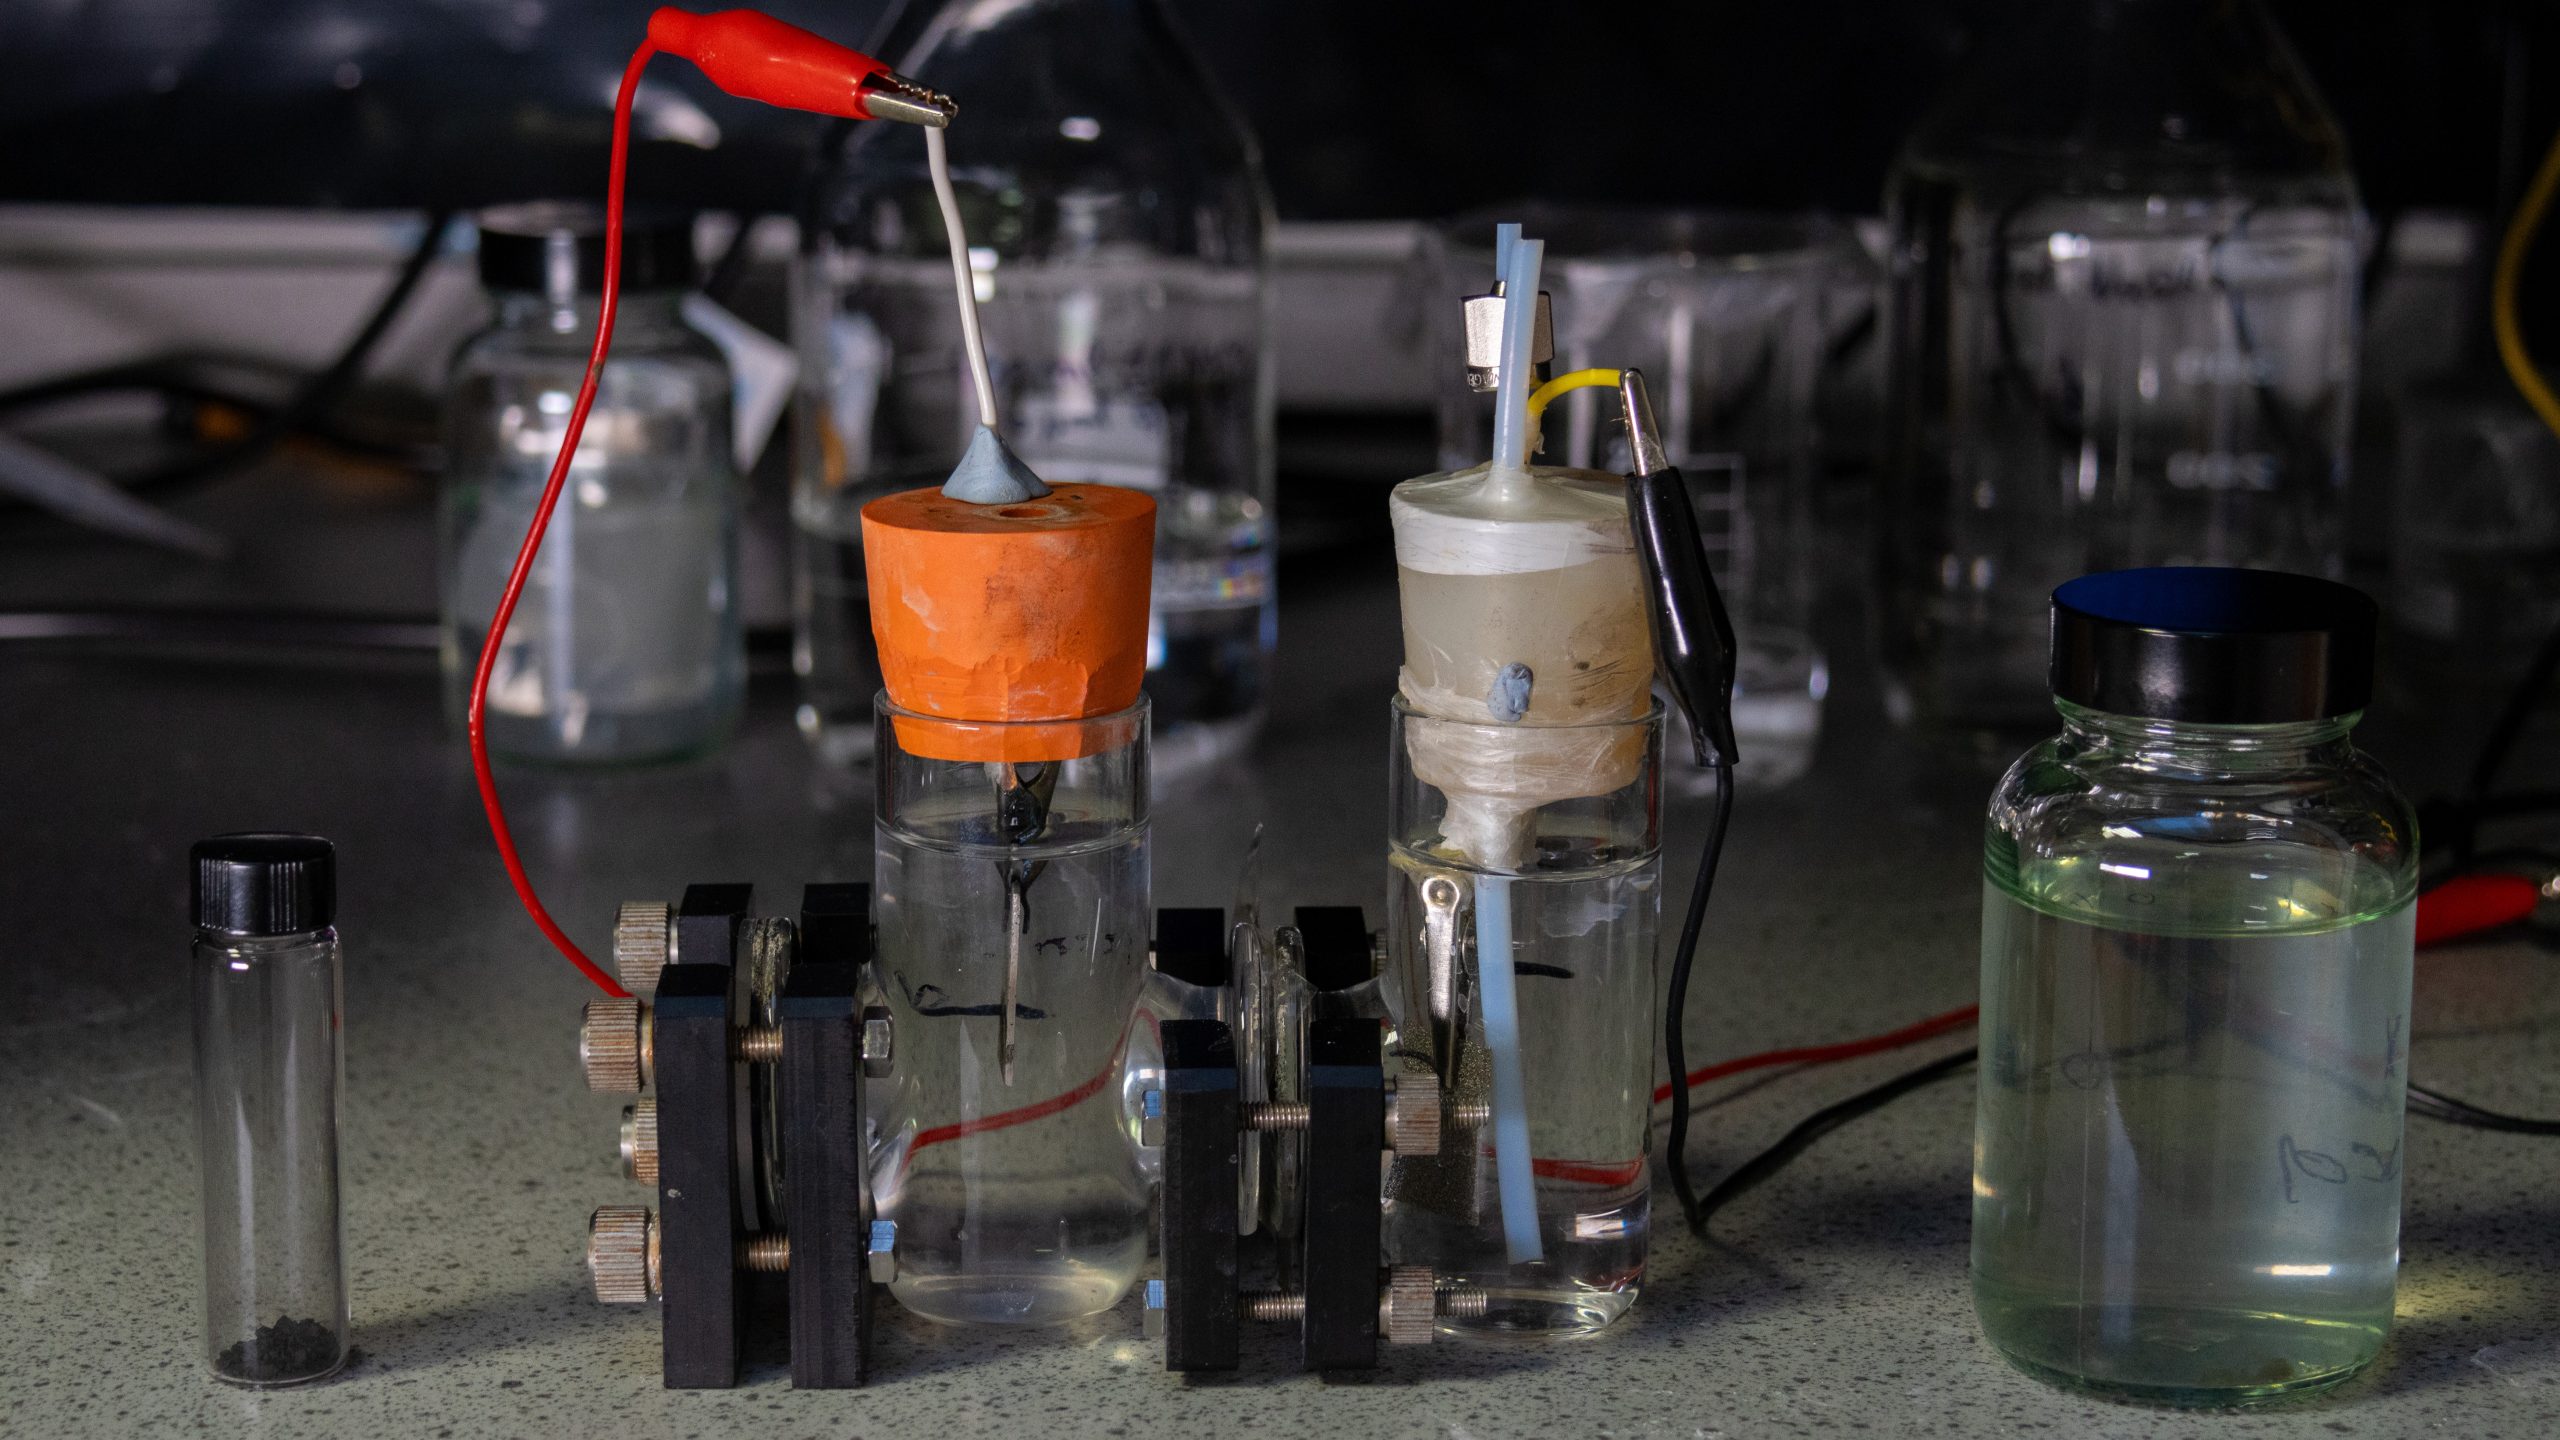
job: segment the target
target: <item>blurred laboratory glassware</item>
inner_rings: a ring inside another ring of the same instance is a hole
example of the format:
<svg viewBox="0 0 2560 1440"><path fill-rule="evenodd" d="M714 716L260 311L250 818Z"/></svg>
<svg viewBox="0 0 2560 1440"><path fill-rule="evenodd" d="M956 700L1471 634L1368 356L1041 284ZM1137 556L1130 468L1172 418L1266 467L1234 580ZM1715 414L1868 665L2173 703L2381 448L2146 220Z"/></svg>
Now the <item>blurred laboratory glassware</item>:
<svg viewBox="0 0 2560 1440"><path fill-rule="evenodd" d="M1049 483L1098 482L1149 490L1159 501L1147 685L1156 723L1155 764L1175 772L1248 745L1264 713L1275 632L1271 374L1265 252L1270 209L1254 144L1158 0L956 0L914 7L879 53L960 104L948 141L1005 439ZM944 481L974 427L944 235L915 127L859 126L818 188L795 281L794 332L803 354L794 486L796 650L802 730L828 761L847 764L871 753L871 701L879 687L857 516L871 498Z"/></svg>
<svg viewBox="0 0 2560 1440"><path fill-rule="evenodd" d="M489 682L485 728L493 753L565 764L668 759L716 748L734 727L744 700L744 648L737 607L738 482L731 447L732 378L719 349L679 315L693 269L690 221L662 216L635 220L625 232L622 293L612 355L599 376L597 399ZM447 707L460 724L483 639L557 454L593 340L603 273L601 215L590 206L537 204L496 209L480 216L480 273L496 307L495 323L462 345L449 378L444 422L449 468L443 491L440 532Z"/></svg>
<svg viewBox="0 0 2560 1440"><path fill-rule="evenodd" d="M1530 207L1520 218L1527 236L1547 240L1544 286L1552 297L1556 374L1592 367L1642 369L1652 394L1668 457L1689 482L1718 583L1731 609L1741 649L1734 704L1742 783L1759 789L1785 784L1809 767L1818 739L1829 670L1812 637L1812 608L1818 578L1813 527L1818 454L1814 407L1832 294L1855 256L1848 232L1819 217ZM1463 354L1457 297L1490 288L1495 217L1489 212L1440 229L1431 303L1431 355ZM1567 393L1547 412L1542 462L1619 473L1629 467L1613 390ZM1493 423L1493 397L1468 388L1458 367L1446 365L1438 404L1441 465L1454 471L1485 460ZM1711 788L1711 776L1677 746L1670 770L1686 789Z"/></svg>
<svg viewBox="0 0 2560 1440"><path fill-rule="evenodd" d="M2560 441L2521 400L2503 377L2414 388L2402 401L2390 562L2390 615L2397 637L2392 689L2414 701L2478 715L2485 724L2560 620Z"/></svg>
<svg viewBox="0 0 2560 1440"><path fill-rule="evenodd" d="M2290 49L2255 0L2050 5L1994 42L1909 139L1887 187L1892 279L1880 619L1888 707L1898 721L1954 732L2033 726L2046 716L2044 600L2054 586L2081 572L2142 565L2240 565L2335 575L2341 566L2347 447L2357 371L2358 281L2365 226L2339 131Z"/></svg>

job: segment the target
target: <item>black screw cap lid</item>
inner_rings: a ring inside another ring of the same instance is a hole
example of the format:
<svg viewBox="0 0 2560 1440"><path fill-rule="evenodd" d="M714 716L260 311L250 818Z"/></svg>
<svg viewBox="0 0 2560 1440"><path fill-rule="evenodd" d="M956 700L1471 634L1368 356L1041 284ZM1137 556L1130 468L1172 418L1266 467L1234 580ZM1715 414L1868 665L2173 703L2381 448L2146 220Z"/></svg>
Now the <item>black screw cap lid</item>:
<svg viewBox="0 0 2560 1440"><path fill-rule="evenodd" d="M2096 573L2064 583L2052 595L2051 688L2057 699L2097 711L2169 721L2214 724L2298 723L2360 711L2371 701L2378 609L2365 593L2335 581L2283 572L2204 567L2161 567Z"/></svg>
<svg viewBox="0 0 2560 1440"><path fill-rule="evenodd" d="M602 208L589 203L544 201L507 205L481 211L475 219L479 232L478 269L483 284L493 290L533 291L565 303L571 294L600 294L604 270L604 228ZM695 267L691 216L665 211L626 210L621 267L625 291L682 289L694 283Z"/></svg>
<svg viewBox="0 0 2560 1440"><path fill-rule="evenodd" d="M226 835L199 842L193 847L195 923L201 928L235 935L280 936L316 930L333 923L335 904L334 847L324 838L302 834L253 832Z"/></svg>

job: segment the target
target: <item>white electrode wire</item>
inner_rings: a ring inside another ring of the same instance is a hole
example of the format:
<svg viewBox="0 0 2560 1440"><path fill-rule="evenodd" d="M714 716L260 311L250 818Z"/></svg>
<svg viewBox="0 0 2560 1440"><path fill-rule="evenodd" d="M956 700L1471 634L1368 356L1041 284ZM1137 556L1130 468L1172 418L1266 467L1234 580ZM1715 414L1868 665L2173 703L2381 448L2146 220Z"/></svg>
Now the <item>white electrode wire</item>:
<svg viewBox="0 0 2560 1440"><path fill-rule="evenodd" d="M980 423L992 432L998 427L995 400L976 303L974 280L956 194L950 174L945 133L941 127L924 127L930 175L948 241L965 349L975 389Z"/></svg>

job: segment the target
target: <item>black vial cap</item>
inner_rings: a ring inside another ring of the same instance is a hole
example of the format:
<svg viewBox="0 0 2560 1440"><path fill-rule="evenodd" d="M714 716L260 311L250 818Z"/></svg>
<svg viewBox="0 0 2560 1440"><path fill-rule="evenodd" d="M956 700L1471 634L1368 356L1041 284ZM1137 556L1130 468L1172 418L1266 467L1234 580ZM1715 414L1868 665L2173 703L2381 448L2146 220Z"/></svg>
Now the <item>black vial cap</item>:
<svg viewBox="0 0 2560 1440"><path fill-rule="evenodd" d="M334 848L328 840L300 833L250 833L229 834L196 843L192 851L194 874L193 910L197 927L233 935L278 936L313 931L332 924L335 909Z"/></svg>
<svg viewBox="0 0 2560 1440"><path fill-rule="evenodd" d="M2371 701L2378 609L2365 593L2335 581L2283 572L2204 567L2164 567L2101 572L2059 586L2052 595L2051 685L2055 698L2087 709L2166 721L2212 724L2300 723L2361 711Z"/></svg>
<svg viewBox="0 0 2560 1440"><path fill-rule="evenodd" d="M488 289L538 292L564 304L574 294L600 294L604 271L604 228L602 207L587 203L542 201L495 207L477 214L479 277ZM693 285L695 272L691 216L673 212L626 210L621 261L622 283L626 291L681 289Z"/></svg>

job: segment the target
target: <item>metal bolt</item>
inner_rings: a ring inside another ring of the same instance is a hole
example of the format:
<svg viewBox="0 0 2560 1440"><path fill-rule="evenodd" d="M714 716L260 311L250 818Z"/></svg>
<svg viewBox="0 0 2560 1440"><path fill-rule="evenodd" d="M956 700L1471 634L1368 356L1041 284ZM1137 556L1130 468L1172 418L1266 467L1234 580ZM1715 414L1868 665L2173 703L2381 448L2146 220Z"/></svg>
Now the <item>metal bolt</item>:
<svg viewBox="0 0 2560 1440"><path fill-rule="evenodd" d="M1166 1124L1163 1092L1156 1088L1148 1088L1141 1095L1140 1144L1157 1149L1164 1145Z"/></svg>
<svg viewBox="0 0 2560 1440"><path fill-rule="evenodd" d="M1489 1307L1488 1292L1458 1288L1454 1282L1440 1282L1426 1266L1398 1266L1388 1271L1381 1286L1378 1314L1379 1329L1390 1345L1430 1344L1436 1317L1481 1318ZM1304 1292L1283 1290L1249 1293L1239 1297L1244 1318L1262 1322L1291 1323L1302 1321L1307 1310Z"/></svg>
<svg viewBox="0 0 2560 1440"><path fill-rule="evenodd" d="M1435 1311L1442 1318L1482 1319L1489 1311L1491 1295L1486 1290L1457 1288L1447 1283L1441 1283L1435 1291Z"/></svg>
<svg viewBox="0 0 2560 1440"><path fill-rule="evenodd" d="M1483 1101L1450 1103L1445 1108L1446 1123L1452 1127L1465 1130L1482 1130L1490 1124L1490 1104Z"/></svg>
<svg viewBox="0 0 2560 1440"><path fill-rule="evenodd" d="M636 901L625 903L619 910L613 941L613 956L617 975L624 987L635 995L653 994L660 970L673 961L673 908L661 902Z"/></svg>
<svg viewBox="0 0 2560 1440"><path fill-rule="evenodd" d="M592 1213L585 1256L595 1297L601 1303L630 1304L656 1299L660 1292L660 1252L656 1216L648 1208L633 1206L607 1206Z"/></svg>
<svg viewBox="0 0 2560 1440"><path fill-rule="evenodd" d="M876 1284L890 1284L897 1278L898 1267L895 1253L896 1223L889 1220L875 1220L870 1226L868 1242L868 1263L871 1280Z"/></svg>
<svg viewBox="0 0 2560 1440"><path fill-rule="evenodd" d="M623 1110L619 1148L622 1168L626 1178L654 1185L658 1178L658 1144L655 1099L643 1097Z"/></svg>
<svg viewBox="0 0 2560 1440"><path fill-rule="evenodd" d="M1240 1107L1240 1128L1252 1131L1303 1131L1309 1128L1312 1108L1305 1102L1253 1102Z"/></svg>
<svg viewBox="0 0 2560 1440"><path fill-rule="evenodd" d="M1166 1292L1165 1282L1159 1278L1145 1281L1142 1329L1143 1337L1151 1341L1164 1339L1167 1327Z"/></svg>
<svg viewBox="0 0 2560 1440"><path fill-rule="evenodd" d="M1306 1302L1303 1292L1277 1291L1245 1294L1241 1298L1245 1317L1254 1321L1284 1323L1302 1321L1305 1314Z"/></svg>
<svg viewBox="0 0 2560 1440"><path fill-rule="evenodd" d="M631 1093L641 1090L651 1079L653 1066L651 1008L636 998L606 998L588 1002L583 1009L579 1040L580 1064L590 1091Z"/></svg>
<svg viewBox="0 0 2560 1440"><path fill-rule="evenodd" d="M790 1266L790 1248L788 1234L776 1232L746 1235L736 1244L735 1263L739 1268L762 1273L788 1273Z"/></svg>
<svg viewBox="0 0 2560 1440"><path fill-rule="evenodd" d="M783 1056L782 1032L778 1026L746 1026L732 1029L732 1052L735 1059L756 1063L778 1063Z"/></svg>
<svg viewBox="0 0 2560 1440"><path fill-rule="evenodd" d="M873 1005L864 1010L862 1018L862 1057L864 1073L871 1078L884 1078L892 1074L894 1054L894 1025L889 1011L885 1006Z"/></svg>

